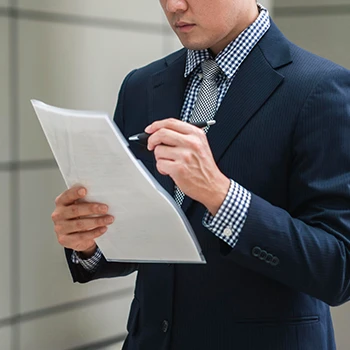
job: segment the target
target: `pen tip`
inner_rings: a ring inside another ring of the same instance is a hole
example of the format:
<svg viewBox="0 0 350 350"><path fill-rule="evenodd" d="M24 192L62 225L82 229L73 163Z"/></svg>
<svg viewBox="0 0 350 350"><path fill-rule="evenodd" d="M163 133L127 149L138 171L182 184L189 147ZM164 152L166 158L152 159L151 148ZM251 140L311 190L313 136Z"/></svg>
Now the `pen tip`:
<svg viewBox="0 0 350 350"><path fill-rule="evenodd" d="M131 136L127 139L130 141L137 141L138 139L138 137L136 136Z"/></svg>
<svg viewBox="0 0 350 350"><path fill-rule="evenodd" d="M216 120L210 120L212 121L208 121L208 125L210 126L216 124Z"/></svg>

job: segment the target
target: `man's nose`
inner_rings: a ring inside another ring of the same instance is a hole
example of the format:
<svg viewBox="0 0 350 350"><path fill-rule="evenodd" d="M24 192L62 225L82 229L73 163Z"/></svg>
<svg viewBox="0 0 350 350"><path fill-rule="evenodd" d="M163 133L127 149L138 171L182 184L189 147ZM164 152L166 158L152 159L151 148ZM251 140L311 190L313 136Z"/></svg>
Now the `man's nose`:
<svg viewBox="0 0 350 350"><path fill-rule="evenodd" d="M167 0L166 3L166 7L165 7L167 12L175 13L178 12L182 12L186 11L188 6L187 1L183 0Z"/></svg>

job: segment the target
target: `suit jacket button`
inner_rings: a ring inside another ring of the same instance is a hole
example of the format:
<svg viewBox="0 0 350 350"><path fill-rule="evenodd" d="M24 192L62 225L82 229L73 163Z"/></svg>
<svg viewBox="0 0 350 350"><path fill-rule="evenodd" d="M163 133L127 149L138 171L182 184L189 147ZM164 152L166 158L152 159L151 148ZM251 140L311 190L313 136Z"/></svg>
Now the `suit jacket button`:
<svg viewBox="0 0 350 350"><path fill-rule="evenodd" d="M271 265L275 267L276 266L278 265L280 261L279 260L277 257L274 257L271 262Z"/></svg>
<svg viewBox="0 0 350 350"><path fill-rule="evenodd" d="M268 251L262 250L259 256L259 259L263 261L265 261L267 257L268 253L266 252Z"/></svg>
<svg viewBox="0 0 350 350"><path fill-rule="evenodd" d="M261 252L261 248L259 247L254 247L252 251L252 255L255 257L259 257Z"/></svg>
<svg viewBox="0 0 350 350"><path fill-rule="evenodd" d="M165 319L162 323L162 330L165 334L168 330L169 326L169 322L166 320Z"/></svg>
<svg viewBox="0 0 350 350"><path fill-rule="evenodd" d="M272 254L267 254L267 256L265 260L266 263L271 264L272 261L274 257Z"/></svg>

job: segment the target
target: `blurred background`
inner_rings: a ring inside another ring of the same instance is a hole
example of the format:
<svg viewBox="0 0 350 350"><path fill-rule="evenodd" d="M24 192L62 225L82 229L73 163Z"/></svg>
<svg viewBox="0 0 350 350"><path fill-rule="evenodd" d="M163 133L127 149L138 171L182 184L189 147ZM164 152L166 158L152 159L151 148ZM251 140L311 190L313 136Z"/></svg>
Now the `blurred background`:
<svg viewBox="0 0 350 350"><path fill-rule="evenodd" d="M119 88L123 78L132 68L139 67L180 48L180 43L168 27L157 0L0 0L0 236L0 350L52 350L119 349L126 332L126 320L133 291L134 277L95 282L87 285L73 285L62 251L56 241L50 216L54 208L54 199L65 187L29 101L36 98L61 107L100 110L113 114ZM304 48L350 68L350 0L265 0L274 20L287 37ZM332 310L339 350L350 349L350 304Z"/></svg>

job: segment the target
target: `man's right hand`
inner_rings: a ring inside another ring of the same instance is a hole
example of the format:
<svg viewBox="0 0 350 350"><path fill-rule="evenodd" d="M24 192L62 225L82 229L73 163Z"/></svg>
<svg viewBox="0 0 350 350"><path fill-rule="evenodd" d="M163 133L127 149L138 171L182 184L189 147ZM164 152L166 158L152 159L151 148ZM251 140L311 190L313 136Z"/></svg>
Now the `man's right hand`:
<svg viewBox="0 0 350 350"><path fill-rule="evenodd" d="M82 187L74 187L67 190L57 197L55 201L57 207L51 215L58 241L63 247L71 249L81 253L84 258L90 258L95 252L97 247L94 239L104 234L107 230L107 226L113 223L114 217L106 214L108 213L108 206L100 203L91 203L82 201L87 194L87 190Z"/></svg>

